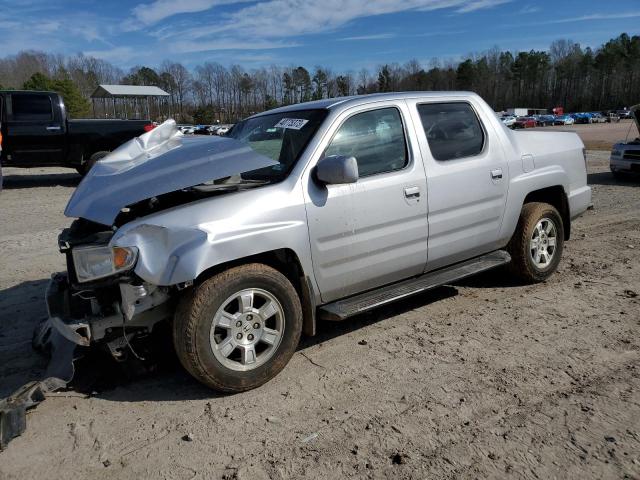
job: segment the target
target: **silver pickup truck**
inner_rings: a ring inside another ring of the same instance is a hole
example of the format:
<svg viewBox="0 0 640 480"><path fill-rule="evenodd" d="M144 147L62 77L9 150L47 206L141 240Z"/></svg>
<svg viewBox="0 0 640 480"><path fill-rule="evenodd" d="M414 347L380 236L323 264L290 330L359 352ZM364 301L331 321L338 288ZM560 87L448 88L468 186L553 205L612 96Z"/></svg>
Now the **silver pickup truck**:
<svg viewBox="0 0 640 480"><path fill-rule="evenodd" d="M465 92L410 92L337 98L289 106L255 115L237 124L225 138L181 136L172 120L126 144L99 161L79 185L64 214L78 219L60 235L59 248L67 257L68 272L54 275L48 290L49 324L63 337L79 345L103 344L117 360L140 354L137 345L163 322L171 326L175 348L182 364L196 379L215 389L234 393L260 386L282 370L296 350L301 334L314 335L318 318L337 322L388 303L501 265L525 282L542 282L556 270L573 220L590 206L591 191L586 182L586 163L583 144L575 133L508 130L479 96Z"/></svg>
<svg viewBox="0 0 640 480"><path fill-rule="evenodd" d="M638 134L639 136L631 140L628 138L624 141L617 142L612 149L610 157L610 169L613 175L618 178L625 178L630 174L640 174L640 105L636 105L630 109L630 116L634 119L636 130L635 132L630 126L627 136Z"/></svg>

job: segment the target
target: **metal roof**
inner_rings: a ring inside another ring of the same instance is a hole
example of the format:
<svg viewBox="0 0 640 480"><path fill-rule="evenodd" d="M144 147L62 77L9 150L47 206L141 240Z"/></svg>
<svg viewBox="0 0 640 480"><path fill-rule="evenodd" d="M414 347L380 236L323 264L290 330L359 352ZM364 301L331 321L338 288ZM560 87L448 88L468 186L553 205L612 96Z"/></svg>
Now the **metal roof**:
<svg viewBox="0 0 640 480"><path fill-rule="evenodd" d="M93 98L101 98L124 97L138 97L161 96L169 96L169 93L166 92L158 87L154 86L117 85L99 85L90 97Z"/></svg>
<svg viewBox="0 0 640 480"><path fill-rule="evenodd" d="M418 98L423 98L462 97L477 96L475 93L466 91L409 91L407 92L399 92L377 93L351 96L339 97L325 99L289 105L259 113L253 116L266 115L276 113L291 112L299 110L318 109L334 109L338 107L344 108L381 101Z"/></svg>

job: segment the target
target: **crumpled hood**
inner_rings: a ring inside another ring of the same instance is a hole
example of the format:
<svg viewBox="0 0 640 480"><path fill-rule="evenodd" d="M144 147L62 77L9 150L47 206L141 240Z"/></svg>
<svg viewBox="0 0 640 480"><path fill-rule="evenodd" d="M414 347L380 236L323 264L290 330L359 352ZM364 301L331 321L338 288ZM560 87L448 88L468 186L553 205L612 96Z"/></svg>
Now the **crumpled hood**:
<svg viewBox="0 0 640 480"><path fill-rule="evenodd" d="M65 216L82 218L106 225L111 225L122 208L152 197L253 170L276 165L275 161L252 150L248 145L230 138L206 136L185 137L177 129L175 121L169 120L151 131L129 141L118 148L95 164L80 183L65 208Z"/></svg>

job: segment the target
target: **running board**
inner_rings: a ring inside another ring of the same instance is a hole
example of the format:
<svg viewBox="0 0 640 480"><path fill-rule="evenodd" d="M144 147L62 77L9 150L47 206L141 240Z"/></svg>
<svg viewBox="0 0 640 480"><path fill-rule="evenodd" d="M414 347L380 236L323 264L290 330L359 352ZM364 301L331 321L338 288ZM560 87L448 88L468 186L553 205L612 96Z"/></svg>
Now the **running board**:
<svg viewBox="0 0 640 480"><path fill-rule="evenodd" d="M512 260L510 256L505 250L498 250L469 260L406 280L324 305L319 308L320 318L331 321L341 321L358 314L400 299L429 290L508 263Z"/></svg>

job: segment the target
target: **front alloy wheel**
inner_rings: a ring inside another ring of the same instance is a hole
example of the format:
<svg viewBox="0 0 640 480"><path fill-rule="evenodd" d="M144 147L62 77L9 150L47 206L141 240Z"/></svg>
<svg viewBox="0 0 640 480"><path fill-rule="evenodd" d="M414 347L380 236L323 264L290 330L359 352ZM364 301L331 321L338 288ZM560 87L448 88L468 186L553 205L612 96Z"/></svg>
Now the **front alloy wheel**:
<svg viewBox="0 0 640 480"><path fill-rule="evenodd" d="M211 277L195 287L181 299L176 310L173 326L174 345L181 363L196 379L217 390L225 392L239 392L254 388L268 381L283 369L295 351L302 331L302 310L299 297L291 282L280 272L264 264L248 264L229 269Z"/></svg>
<svg viewBox="0 0 640 480"><path fill-rule="evenodd" d="M220 363L231 370L246 371L256 368L269 360L278 349L284 332L284 311L278 300L270 293L261 289L246 289L232 295L226 299L216 313L210 330L210 343L214 355Z"/></svg>

